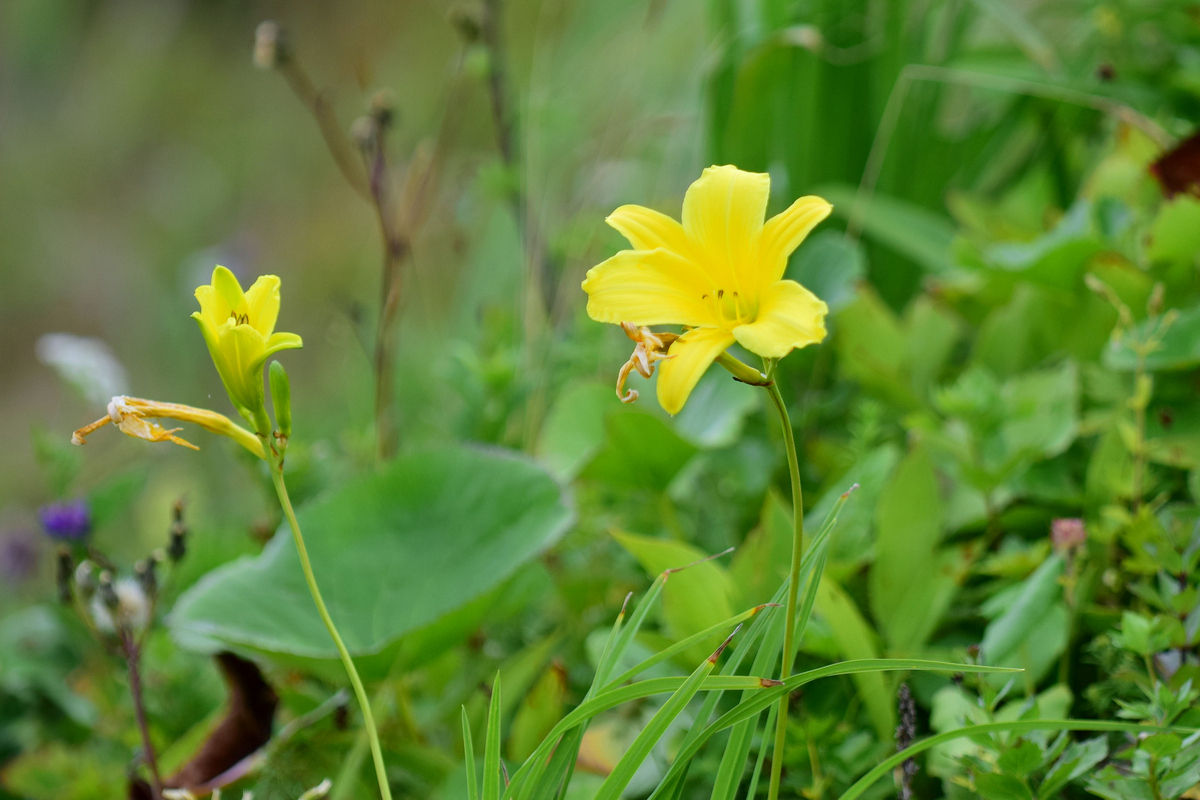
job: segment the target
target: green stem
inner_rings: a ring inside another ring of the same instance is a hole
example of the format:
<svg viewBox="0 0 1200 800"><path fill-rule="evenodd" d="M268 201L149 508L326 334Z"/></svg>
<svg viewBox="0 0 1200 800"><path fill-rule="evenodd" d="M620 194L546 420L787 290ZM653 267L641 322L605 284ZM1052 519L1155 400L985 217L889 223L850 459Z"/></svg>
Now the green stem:
<svg viewBox="0 0 1200 800"><path fill-rule="evenodd" d="M776 383L772 382L766 388L778 412L782 429L790 476L794 527L789 589L786 609L782 664L780 680L788 680L795 657L795 622L800 568L803 555L803 510L802 489L795 441L787 409ZM768 800L777 800L779 793L788 711L788 697L785 693L780 699L772 755Z"/></svg>
<svg viewBox="0 0 1200 800"><path fill-rule="evenodd" d="M382 800L392 800L376 726L374 722L369 699L349 653L326 607L315 579L307 551L283 477L281 464L276 463L271 466L272 479L281 505L288 520L307 584L318 611L336 647L349 677L364 719L364 723L369 741Z"/></svg>

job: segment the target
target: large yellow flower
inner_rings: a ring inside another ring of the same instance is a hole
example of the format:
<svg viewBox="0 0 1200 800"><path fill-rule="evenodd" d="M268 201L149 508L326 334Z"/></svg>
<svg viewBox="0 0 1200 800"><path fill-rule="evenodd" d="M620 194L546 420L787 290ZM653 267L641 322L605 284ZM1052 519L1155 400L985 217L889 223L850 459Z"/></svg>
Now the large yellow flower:
<svg viewBox="0 0 1200 800"><path fill-rule="evenodd" d="M210 285L199 286L194 293L202 309L191 315L198 323L216 367L231 400L241 415L254 426L258 417L265 414L262 367L268 357L281 350L302 347L302 340L297 334L273 332L280 308L280 279L272 275L260 276L245 294L236 277L226 267L216 266Z"/></svg>
<svg viewBox="0 0 1200 800"><path fill-rule="evenodd" d="M797 282L782 279L789 255L831 210L830 204L818 196L801 197L782 213L764 222L770 186L769 175L742 171L732 166L716 166L707 169L685 194L682 223L656 211L636 205L621 206L606 220L629 240L634 249L623 251L589 270L581 288L589 294L588 315L597 321L638 326L673 324L691 328L673 342L661 364L657 390L660 405L671 414L677 413L708 366L735 341L761 357L773 359L824 339L827 305Z"/></svg>

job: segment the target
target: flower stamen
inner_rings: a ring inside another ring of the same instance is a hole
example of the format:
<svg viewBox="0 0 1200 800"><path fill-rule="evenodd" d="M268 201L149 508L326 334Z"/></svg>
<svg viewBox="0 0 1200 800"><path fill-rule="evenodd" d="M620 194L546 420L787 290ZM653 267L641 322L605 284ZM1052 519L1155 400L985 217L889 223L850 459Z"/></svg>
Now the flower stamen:
<svg viewBox="0 0 1200 800"><path fill-rule="evenodd" d="M646 379L652 377L658 363L671 357L667 351L678 335L669 333L657 333L646 327L640 327L628 322L622 322L621 326L628 338L637 343L632 354L619 371L616 387L616 393L621 402L628 404L637 400L639 393L634 389L625 390L625 384L631 373L635 370Z"/></svg>

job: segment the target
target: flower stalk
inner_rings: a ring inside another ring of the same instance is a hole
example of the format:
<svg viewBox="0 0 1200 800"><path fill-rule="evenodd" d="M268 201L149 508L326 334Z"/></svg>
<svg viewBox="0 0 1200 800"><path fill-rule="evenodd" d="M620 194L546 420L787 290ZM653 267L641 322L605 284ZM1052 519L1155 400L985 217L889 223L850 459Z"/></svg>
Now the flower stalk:
<svg viewBox="0 0 1200 800"><path fill-rule="evenodd" d="M794 436L785 402L776 383L772 381L765 387L778 413L782 430L790 477L793 513L793 537L788 597L785 613L785 626L780 680L785 681L790 677L796 651L795 633L800 571L804 547L804 529L802 487ZM775 730L768 796L768 800L777 800L779 793L788 714L788 695L780 698Z"/></svg>
<svg viewBox="0 0 1200 800"><path fill-rule="evenodd" d="M280 305L280 280L274 276L262 276L244 293L235 275L223 267L215 268L211 282L195 291L202 309L191 316L196 319L229 398L242 417L255 428L252 432L213 410L124 396L113 397L106 416L73 432L72 443L85 445L87 436L110 423L129 436L153 442L169 441L196 450L196 446L174 435L181 428L165 429L154 420L165 418L192 423L237 442L267 464L280 505L288 522L307 586L319 614L339 654L361 708L382 800L392 800L385 766L370 703L351 656L323 600L285 482L283 467L292 425L289 379L281 363L274 361L269 368L275 425L267 414L263 374L267 358L277 351L302 347L300 336L274 331ZM130 679L136 697L141 690L134 662L140 651L140 641L128 639L125 646L131 669ZM161 785L139 706L139 717L157 796L161 796Z"/></svg>
<svg viewBox="0 0 1200 800"><path fill-rule="evenodd" d="M385 800L392 800L377 730L371 709L370 701L351 657L324 602L311 565L305 542L288 493L283 473L283 459L281 454L271 463L271 473L273 484L291 531L306 582L319 614L333 641L348 675L358 703L362 712L381 796Z"/></svg>

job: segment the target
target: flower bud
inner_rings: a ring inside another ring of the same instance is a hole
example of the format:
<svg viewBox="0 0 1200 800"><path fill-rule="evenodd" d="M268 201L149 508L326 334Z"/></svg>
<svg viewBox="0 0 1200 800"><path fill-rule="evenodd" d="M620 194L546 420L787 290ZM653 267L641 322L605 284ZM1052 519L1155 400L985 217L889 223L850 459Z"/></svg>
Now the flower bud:
<svg viewBox="0 0 1200 800"><path fill-rule="evenodd" d="M168 546L166 553L172 563L177 563L186 555L186 539L188 531L183 519L184 504L182 497L173 504L172 513L173 517Z"/></svg>
<svg viewBox="0 0 1200 800"><path fill-rule="evenodd" d="M276 360L271 362L269 369L269 382L276 424L283 441L281 442L286 448L286 441L291 435L292 422L290 402L290 382L285 369L281 363Z"/></svg>
<svg viewBox="0 0 1200 800"><path fill-rule="evenodd" d="M1060 554L1072 551L1086 544L1087 538L1087 533L1085 525L1082 519L1074 518L1057 518L1052 521L1051 530L1051 537L1054 550Z"/></svg>

